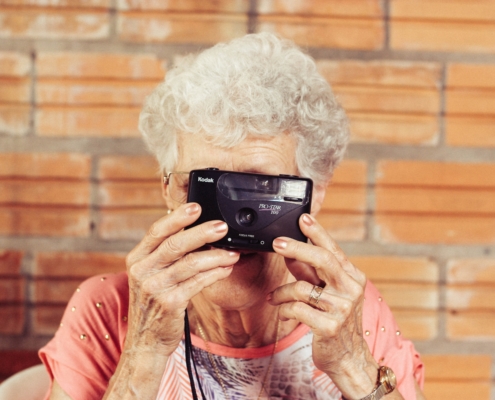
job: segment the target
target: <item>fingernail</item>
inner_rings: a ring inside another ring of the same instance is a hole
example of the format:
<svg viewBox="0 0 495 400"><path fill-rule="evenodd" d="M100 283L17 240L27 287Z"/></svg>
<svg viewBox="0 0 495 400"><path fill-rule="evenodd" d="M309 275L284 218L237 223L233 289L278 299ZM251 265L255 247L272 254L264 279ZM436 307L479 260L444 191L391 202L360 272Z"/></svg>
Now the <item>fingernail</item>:
<svg viewBox="0 0 495 400"><path fill-rule="evenodd" d="M280 249L284 249L286 248L288 243L284 239L276 238L273 243L273 247L276 247Z"/></svg>
<svg viewBox="0 0 495 400"><path fill-rule="evenodd" d="M236 257L240 254L237 252L231 251L227 253L229 254L228 255L231 257Z"/></svg>
<svg viewBox="0 0 495 400"><path fill-rule="evenodd" d="M311 226L313 223L314 222L312 217L308 214L303 214L302 219L305 224L309 226Z"/></svg>
<svg viewBox="0 0 495 400"><path fill-rule="evenodd" d="M219 233L222 232L226 231L227 229L228 228L226 223L224 222L218 222L213 225L215 232Z"/></svg>
<svg viewBox="0 0 495 400"><path fill-rule="evenodd" d="M185 210L188 215L192 215L198 212L199 208L198 204L190 204Z"/></svg>

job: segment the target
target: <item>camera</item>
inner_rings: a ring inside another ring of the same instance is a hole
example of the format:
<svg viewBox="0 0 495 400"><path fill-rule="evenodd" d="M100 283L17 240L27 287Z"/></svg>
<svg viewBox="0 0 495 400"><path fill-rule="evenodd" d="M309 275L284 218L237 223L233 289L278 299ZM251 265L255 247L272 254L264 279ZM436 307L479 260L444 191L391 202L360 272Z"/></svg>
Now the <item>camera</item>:
<svg viewBox="0 0 495 400"><path fill-rule="evenodd" d="M192 170L189 175L188 196L187 201L200 203L202 210L200 218L187 228L192 227L211 220L224 220L229 226L227 235L217 242L211 244L216 247L234 249L245 249L257 251L273 251L272 242L276 237L285 236L304 242L308 241L301 231L298 223L300 215L310 212L313 183L311 179L290 175L270 175L227 171L223 171L216 168L208 168L199 170Z"/></svg>

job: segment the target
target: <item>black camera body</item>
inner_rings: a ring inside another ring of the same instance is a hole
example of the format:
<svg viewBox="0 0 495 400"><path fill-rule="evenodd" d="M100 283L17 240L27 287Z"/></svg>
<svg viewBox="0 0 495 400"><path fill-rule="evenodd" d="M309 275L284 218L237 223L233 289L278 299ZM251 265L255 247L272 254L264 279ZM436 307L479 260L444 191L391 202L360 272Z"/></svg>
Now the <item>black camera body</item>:
<svg viewBox="0 0 495 400"><path fill-rule="evenodd" d="M198 202L202 208L201 216L189 228L211 220L222 220L226 222L229 228L226 236L211 245L222 248L239 249L258 251L273 251L272 244L275 237L284 236L304 242L308 241L299 228L299 217L304 213L310 213L313 183L311 179L288 175L270 175L224 171L213 168L190 171L187 202Z"/></svg>

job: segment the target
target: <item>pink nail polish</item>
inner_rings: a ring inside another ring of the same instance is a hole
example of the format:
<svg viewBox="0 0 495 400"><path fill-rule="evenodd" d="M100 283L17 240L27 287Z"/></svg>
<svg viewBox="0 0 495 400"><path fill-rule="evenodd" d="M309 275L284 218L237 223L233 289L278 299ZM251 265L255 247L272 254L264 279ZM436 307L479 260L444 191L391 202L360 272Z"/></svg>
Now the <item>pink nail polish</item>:
<svg viewBox="0 0 495 400"><path fill-rule="evenodd" d="M273 243L273 247L279 248L280 249L284 249L286 248L288 244L287 241L283 240L284 239L276 238Z"/></svg>
<svg viewBox="0 0 495 400"><path fill-rule="evenodd" d="M313 221L314 222L312 218L309 214L304 214L302 217L303 222L307 225L309 226L313 225Z"/></svg>
<svg viewBox="0 0 495 400"><path fill-rule="evenodd" d="M199 208L198 204L190 204L185 210L188 215L192 215L198 212Z"/></svg>
<svg viewBox="0 0 495 400"><path fill-rule="evenodd" d="M227 224L224 222L218 222L214 224L214 228L215 232L219 233L222 232L226 231L228 228Z"/></svg>

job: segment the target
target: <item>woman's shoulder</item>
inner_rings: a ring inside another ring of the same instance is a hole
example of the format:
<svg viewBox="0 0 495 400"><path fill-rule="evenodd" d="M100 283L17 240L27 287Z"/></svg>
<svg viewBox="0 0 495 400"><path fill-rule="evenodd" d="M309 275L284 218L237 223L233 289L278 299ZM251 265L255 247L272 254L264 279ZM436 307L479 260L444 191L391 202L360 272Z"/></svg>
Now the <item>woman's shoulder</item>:
<svg viewBox="0 0 495 400"><path fill-rule="evenodd" d="M74 295L78 295L81 299L98 297L101 298L105 298L113 303L126 302L128 301L129 288L128 283L128 277L126 272L119 273L111 273L96 275L84 280L79 286Z"/></svg>
<svg viewBox="0 0 495 400"><path fill-rule="evenodd" d="M40 350L39 354L51 377L63 385L62 389L73 398L101 398L110 378L114 372L119 360L127 331L127 322L129 295L127 274L123 272L115 274L101 274L87 279L80 284L73 294L67 305L57 332L50 342Z"/></svg>
<svg viewBox="0 0 495 400"><path fill-rule="evenodd" d="M127 329L127 321L129 301L129 289L127 272L118 273L100 274L87 279L80 284L67 306L64 319L68 317L73 320L75 317L82 323L83 321L93 326L93 328L97 326L101 328L103 333L118 336L118 342L123 343Z"/></svg>

